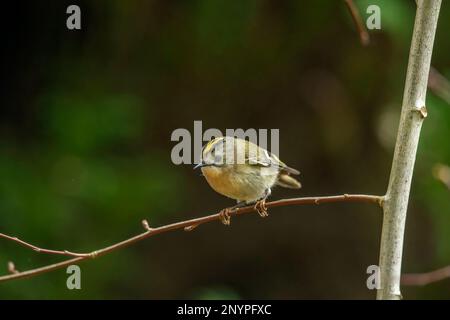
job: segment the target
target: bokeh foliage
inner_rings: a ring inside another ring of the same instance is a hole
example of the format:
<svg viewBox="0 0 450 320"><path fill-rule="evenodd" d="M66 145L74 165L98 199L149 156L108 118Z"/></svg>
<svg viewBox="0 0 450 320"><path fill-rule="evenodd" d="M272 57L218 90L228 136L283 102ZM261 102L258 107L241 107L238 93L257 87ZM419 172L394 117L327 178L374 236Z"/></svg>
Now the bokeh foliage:
<svg viewBox="0 0 450 320"><path fill-rule="evenodd" d="M280 128L281 158L302 172L302 195L349 193L383 193L387 184L400 108L414 16L414 0L355 0L364 18L367 5L379 4L382 15L382 30L371 32L372 41L369 47L362 47L343 1L199 0L100 1L77 1L82 10L82 31L68 31L65 27L67 1L13 2L9 19L1 22L16 27L5 36L3 66L5 79L0 127L0 232L16 235L44 247L88 252L141 231L140 221L145 218L157 225L214 212L232 202L214 193L189 165L174 166L170 160L171 132L178 127L193 130L193 120L202 120L205 128ZM374 294L365 287L367 265L377 264L381 219L379 209L364 205L339 204L316 207L279 208L262 222L256 215L234 219L229 229L217 224L203 226L194 232L162 235L100 259L82 264L82 291L70 291L65 288L66 273L62 270L30 279L0 284L0 298L373 298ZM430 114L424 125L416 167L406 234L404 271L421 273L450 263L450 191L431 174L436 163L450 165L450 105L430 92L426 103ZM0 239L0 269L13 259L19 271L60 260L61 258L41 255ZM444 0L432 64L450 79L449 42L446 32L450 27L450 5ZM405 298L449 298L449 280L424 288L404 288ZM294 191L275 190L273 198L298 196Z"/></svg>

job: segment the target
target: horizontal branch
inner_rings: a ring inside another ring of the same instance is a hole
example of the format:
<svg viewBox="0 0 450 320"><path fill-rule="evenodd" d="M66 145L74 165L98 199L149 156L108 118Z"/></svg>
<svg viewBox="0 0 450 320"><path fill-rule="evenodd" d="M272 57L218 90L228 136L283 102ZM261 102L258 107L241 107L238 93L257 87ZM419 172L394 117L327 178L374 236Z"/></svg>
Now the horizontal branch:
<svg viewBox="0 0 450 320"><path fill-rule="evenodd" d="M403 274L401 278L401 284L408 286L423 286L443 280L450 277L450 265L442 268L432 271L424 273L417 273Z"/></svg>
<svg viewBox="0 0 450 320"><path fill-rule="evenodd" d="M55 270L93 258L107 254L145 239L158 234L175 230L183 229L189 231L203 224L221 219L221 212L218 213L154 228L151 228L146 220L142 221L143 226L146 231L130 238L104 248L85 254L77 254L79 256L57 263L26 271L16 272L0 277L0 282L16 279L30 277L49 272ZM306 205L310 204L317 205L324 203L341 202L358 202L373 203L382 206L383 200L383 196L365 195L355 195L343 194L345 195L314 197L308 197L285 199L265 203L267 208L294 205ZM45 253L56 254L68 253L63 255L69 255L70 251L65 251L42 249L14 237L3 235L4 238L14 241L34 250ZM256 211L253 205L241 208L234 209L228 213L231 216L235 216Z"/></svg>

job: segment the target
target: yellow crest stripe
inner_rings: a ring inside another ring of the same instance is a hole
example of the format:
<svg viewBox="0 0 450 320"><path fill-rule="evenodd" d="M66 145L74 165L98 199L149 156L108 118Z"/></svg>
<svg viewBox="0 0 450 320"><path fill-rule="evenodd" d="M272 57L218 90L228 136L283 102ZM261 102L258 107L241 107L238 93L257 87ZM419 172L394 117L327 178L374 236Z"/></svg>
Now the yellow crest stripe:
<svg viewBox="0 0 450 320"><path fill-rule="evenodd" d="M204 149L204 153L208 153L214 146L217 143L223 139L225 138L223 137L218 137L214 139L209 142L208 143L205 147Z"/></svg>

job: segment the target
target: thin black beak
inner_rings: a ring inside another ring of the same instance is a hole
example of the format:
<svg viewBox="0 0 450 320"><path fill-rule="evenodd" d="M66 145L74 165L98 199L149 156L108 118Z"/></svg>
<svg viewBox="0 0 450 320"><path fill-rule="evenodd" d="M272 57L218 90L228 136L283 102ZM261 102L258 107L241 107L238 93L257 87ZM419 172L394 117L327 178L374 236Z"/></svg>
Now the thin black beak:
<svg viewBox="0 0 450 320"><path fill-rule="evenodd" d="M215 164L209 164L202 162L193 167L194 170L199 168L211 166L215 166Z"/></svg>
<svg viewBox="0 0 450 320"><path fill-rule="evenodd" d="M206 165L205 164L201 162L195 166L194 166L193 170L194 168L194 170L202 167Z"/></svg>

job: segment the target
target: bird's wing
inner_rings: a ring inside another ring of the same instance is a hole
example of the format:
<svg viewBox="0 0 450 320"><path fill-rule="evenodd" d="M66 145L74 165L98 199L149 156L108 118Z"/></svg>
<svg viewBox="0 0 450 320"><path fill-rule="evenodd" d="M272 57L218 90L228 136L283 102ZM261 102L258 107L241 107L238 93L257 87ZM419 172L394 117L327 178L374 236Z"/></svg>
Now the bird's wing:
<svg viewBox="0 0 450 320"><path fill-rule="evenodd" d="M246 156L247 154L246 160L248 160L248 164L255 165L266 167L276 167L281 171L290 174L298 175L301 173L297 170L289 167L276 156L276 155L269 152L265 149L258 146L250 142L246 141L247 145L246 150L247 148ZM252 148L254 148L253 154L247 150Z"/></svg>
<svg viewBox="0 0 450 320"><path fill-rule="evenodd" d="M245 159L247 164L265 167L269 167L274 165L274 164L268 151L263 148L262 148L251 142L243 140L245 141Z"/></svg>
<svg viewBox="0 0 450 320"><path fill-rule="evenodd" d="M293 168L289 167L283 162L274 154L270 154L270 157L274 163L274 165L278 166L279 169L289 174L299 175L300 173L299 171Z"/></svg>

